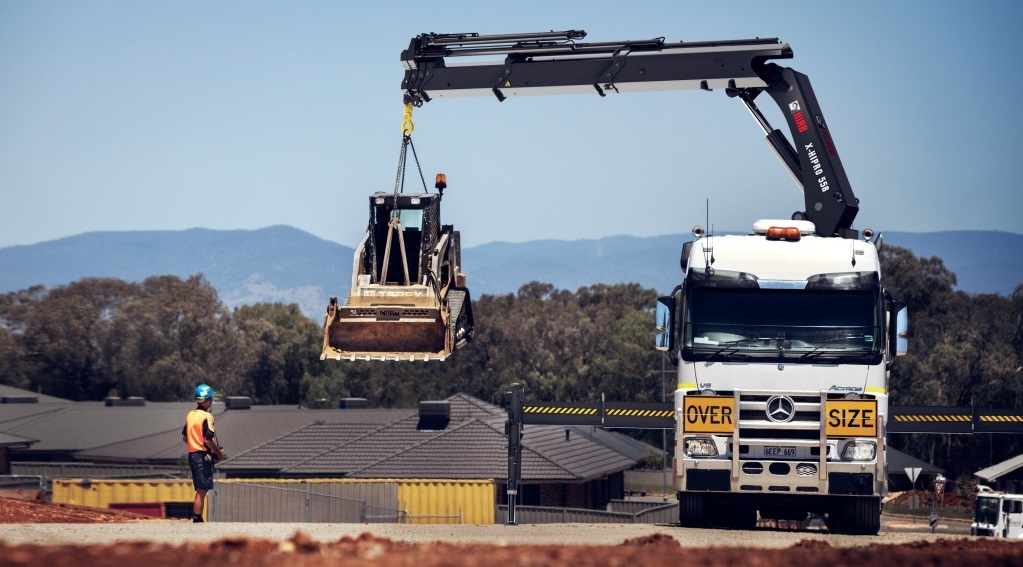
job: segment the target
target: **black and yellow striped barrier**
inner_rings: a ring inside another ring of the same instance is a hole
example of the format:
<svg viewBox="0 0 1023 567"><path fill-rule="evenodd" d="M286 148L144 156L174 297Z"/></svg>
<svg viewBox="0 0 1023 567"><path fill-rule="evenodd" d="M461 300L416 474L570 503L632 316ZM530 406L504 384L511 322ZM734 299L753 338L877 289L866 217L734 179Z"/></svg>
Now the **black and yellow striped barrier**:
<svg viewBox="0 0 1023 567"><path fill-rule="evenodd" d="M672 429L674 425L673 403L667 402L551 403L523 402L523 424L571 425L593 425L612 428L633 428Z"/></svg>
<svg viewBox="0 0 1023 567"><path fill-rule="evenodd" d="M672 402L613 402L567 403L523 402L523 424L571 425L589 425L613 428L672 429L676 426ZM930 406L889 406L888 433L937 433L960 434L985 433L1023 433L1023 410L979 409L964 407Z"/></svg>
<svg viewBox="0 0 1023 567"><path fill-rule="evenodd" d="M602 425L600 408L598 403L557 403L535 402L523 402L523 424L572 425Z"/></svg>
<svg viewBox="0 0 1023 567"><path fill-rule="evenodd" d="M950 433L969 434L973 432L973 408L925 406L891 406L887 429L888 433Z"/></svg>
<svg viewBox="0 0 1023 567"><path fill-rule="evenodd" d="M974 432L979 433L1023 433L1023 411L1017 410L1000 410L978 409L976 415L974 422Z"/></svg>
<svg viewBox="0 0 1023 567"><path fill-rule="evenodd" d="M887 429L889 433L942 433L961 434L984 433L1023 433L1023 410L989 409L962 407L916 406L891 406Z"/></svg>
<svg viewBox="0 0 1023 567"><path fill-rule="evenodd" d="M674 429L675 425L675 416L672 402L659 403L655 402L607 402L606 407L604 427L631 428Z"/></svg>

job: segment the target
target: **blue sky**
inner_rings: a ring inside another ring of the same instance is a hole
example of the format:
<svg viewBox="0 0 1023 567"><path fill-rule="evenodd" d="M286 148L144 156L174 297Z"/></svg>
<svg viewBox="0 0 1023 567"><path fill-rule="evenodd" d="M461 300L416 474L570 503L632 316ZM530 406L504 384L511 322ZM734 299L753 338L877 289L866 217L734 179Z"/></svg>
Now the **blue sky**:
<svg viewBox="0 0 1023 567"><path fill-rule="evenodd" d="M592 42L663 37L672 42L775 36L791 45L796 57L784 63L810 76L861 207L854 226L896 231L991 229L1023 233L1023 114L1020 110L1023 2L796 2L447 1L443 2L0 1L0 247L46 241L90 231L213 229L252 229L282 224L353 246L365 230L368 194L393 190L402 120L400 53L415 35L426 32L510 33L583 28ZM718 231L747 230L756 218L786 218L804 202L743 106L722 92L680 91L599 96L440 99L415 110L413 139L428 180L438 171L448 175L444 220L460 230L465 247L489 242L686 233L705 220L708 198L711 222ZM777 128L784 125L779 111L765 100L760 104Z"/></svg>

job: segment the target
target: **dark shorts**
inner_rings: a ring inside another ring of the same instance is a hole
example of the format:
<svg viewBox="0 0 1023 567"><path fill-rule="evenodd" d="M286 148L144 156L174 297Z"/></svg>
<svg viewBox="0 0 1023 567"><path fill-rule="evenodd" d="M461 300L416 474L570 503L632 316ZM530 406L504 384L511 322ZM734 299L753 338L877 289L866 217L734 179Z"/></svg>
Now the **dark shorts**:
<svg viewBox="0 0 1023 567"><path fill-rule="evenodd" d="M189 454L189 464L191 471L193 481L193 485L196 490L203 490L208 491L213 489L213 460L206 458L206 453L195 452Z"/></svg>

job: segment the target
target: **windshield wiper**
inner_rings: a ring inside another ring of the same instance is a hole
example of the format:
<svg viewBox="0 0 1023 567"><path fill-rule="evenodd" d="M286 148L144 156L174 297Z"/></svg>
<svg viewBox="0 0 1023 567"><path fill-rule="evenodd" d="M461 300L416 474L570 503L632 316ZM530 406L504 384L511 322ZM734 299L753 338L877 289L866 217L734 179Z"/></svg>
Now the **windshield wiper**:
<svg viewBox="0 0 1023 567"><path fill-rule="evenodd" d="M755 338L745 338L719 343L715 346L721 347L713 351L709 356L713 357L724 354L729 350L734 350L743 344L752 343L758 343L767 340L775 340L772 338L753 337ZM749 359L748 355L732 353L727 353L733 357L741 357L744 359Z"/></svg>
<svg viewBox="0 0 1023 567"><path fill-rule="evenodd" d="M838 336L830 338L819 344L809 351L800 356L798 360L801 361L811 357L815 357L820 355L819 350L832 343L839 341L843 341L859 339L862 340L864 337L863 333L858 335Z"/></svg>

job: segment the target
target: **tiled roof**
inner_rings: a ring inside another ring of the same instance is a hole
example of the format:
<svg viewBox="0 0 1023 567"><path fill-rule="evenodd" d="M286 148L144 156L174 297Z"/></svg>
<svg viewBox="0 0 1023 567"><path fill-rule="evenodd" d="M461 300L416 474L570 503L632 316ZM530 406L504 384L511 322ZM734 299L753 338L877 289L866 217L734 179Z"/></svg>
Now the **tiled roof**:
<svg viewBox="0 0 1023 567"><path fill-rule="evenodd" d="M27 447L37 442L37 440L1 433L0 434L0 447Z"/></svg>
<svg viewBox="0 0 1023 567"><path fill-rule="evenodd" d="M231 457L221 465L221 470L229 469L241 471L247 469L270 470L280 470L338 450L339 446L351 440L362 436L381 427L377 424L356 423L337 424L313 423L242 453L236 457ZM337 476L334 471L325 470L331 476Z"/></svg>
<svg viewBox="0 0 1023 567"><path fill-rule="evenodd" d="M218 469L238 474L263 474L304 477L325 476L424 478L504 478L507 474L507 439L504 433L506 410L463 393L449 397L450 419L447 423L422 424L415 409L392 410L370 409L317 410L279 406L257 406L242 410L226 410L220 402L213 404L218 438L230 456ZM135 463L176 463L186 454L180 432L186 415L194 403L149 403L140 407L106 407L102 401L61 403L9 404L0 405L0 434L19 439L40 440L29 448L29 452L67 452L84 461ZM522 463L523 481L589 479L629 468L646 454L616 434L591 428L529 425L524 428ZM573 431L566 441L564 435L566 429Z"/></svg>
<svg viewBox="0 0 1023 567"><path fill-rule="evenodd" d="M231 459L270 441L314 423L344 423L354 425L367 424L374 428L399 418L414 414L416 410L372 409L317 410L290 406L254 406L250 409L217 411L220 406L214 404L214 414L218 440L225 449ZM172 429L151 435L131 438L76 453L77 458L85 460L151 462L177 461L187 453L180 434L187 410L180 414Z"/></svg>
<svg viewBox="0 0 1023 567"><path fill-rule="evenodd" d="M241 473L248 470L275 471L282 476L345 476L361 478L505 478L507 474L507 439L504 433L505 410L463 394L450 397L451 419L445 428L438 430L421 430L418 414L370 430L354 428L352 424L328 424L310 425L267 443L222 464L219 470L230 473ZM523 439L522 481L557 480L586 480L630 468L639 460L612 448L621 441L610 442L607 435L585 435L577 433L565 439L565 428L557 426L526 426Z"/></svg>
<svg viewBox="0 0 1023 567"><path fill-rule="evenodd" d="M170 430L177 430L180 441L180 429L184 422L184 416L194 407L194 403L148 403L144 406L124 406L106 407L103 402L78 402L69 404L24 404L40 406L39 412L16 419L5 420L0 413L0 431L11 434L40 440L32 447L32 451L75 452L135 438L143 437ZM214 406L214 416L223 412L223 405Z"/></svg>
<svg viewBox="0 0 1023 567"><path fill-rule="evenodd" d="M69 400L62 398L46 395L31 391L0 384L0 397L36 397L39 403L74 403ZM16 404L19 405L31 405L29 404Z"/></svg>

